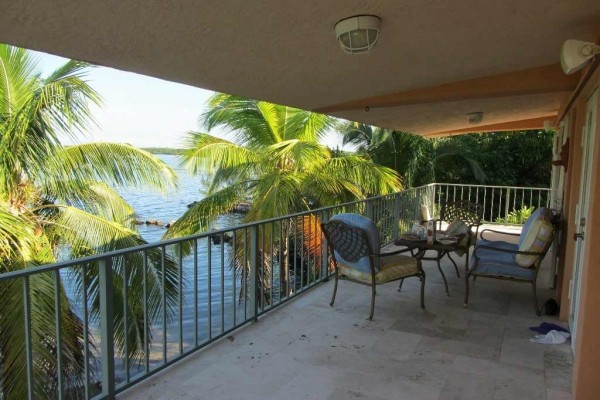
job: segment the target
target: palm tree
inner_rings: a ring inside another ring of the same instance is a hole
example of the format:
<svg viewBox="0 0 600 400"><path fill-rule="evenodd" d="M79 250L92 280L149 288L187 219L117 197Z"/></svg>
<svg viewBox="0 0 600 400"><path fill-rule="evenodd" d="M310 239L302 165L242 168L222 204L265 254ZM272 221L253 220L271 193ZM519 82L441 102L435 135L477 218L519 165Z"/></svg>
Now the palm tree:
<svg viewBox="0 0 600 400"><path fill-rule="evenodd" d="M340 124L339 128L344 136L344 144L353 144L359 152L370 156L375 162L392 168L401 175L406 186L411 187L434 182L437 176L443 176L447 177L454 172L461 171L461 179L465 174L470 174L476 181L482 182L487 178L480 166L468 150L454 142L452 138L434 139L427 139L417 135L388 129L373 127L369 125L352 122ZM463 173L462 169L467 169Z"/></svg>
<svg viewBox="0 0 600 400"><path fill-rule="evenodd" d="M166 238L188 235L208 230L215 217L228 211L239 202L250 201L251 207L245 218L245 222L257 221L308 210L312 208L398 191L401 187L397 174L391 169L378 165L361 155L351 154L333 155L331 150L318 142L334 125L335 121L330 117L293 108L226 94L216 94L209 101L209 108L201 117L201 122L209 131L216 127L227 128L233 140L229 141L201 132L189 132L181 161L193 174L206 173L211 174L212 180L204 198L193 205L167 232ZM296 227L291 219L282 229L284 239L281 275L281 282L285 282L288 276L288 237ZM269 232L264 232L266 237L265 252L276 238L270 238ZM301 224L306 226L319 224Z"/></svg>
<svg viewBox="0 0 600 400"><path fill-rule="evenodd" d="M100 97L84 80L88 64L70 60L45 78L36 73L36 59L26 50L0 44L0 272L4 273L54 262L62 258L72 258L120 249L146 243L134 228L134 211L112 187L120 185L140 186L145 185L164 191L176 185L175 173L162 162L150 154L128 145L105 143L80 144L67 147L60 144L59 136L63 134L75 139L93 122L88 104L100 104ZM42 273L32 275L29 282L30 319L33 351L34 397L54 397L59 390L72 391L82 387L84 377L83 331L82 322L73 310L71 301L81 301L67 296L62 274ZM27 398L23 307L23 280L12 279L0 282L0 389L2 398ZM138 361L143 353L144 330L150 333L149 327L143 325L142 264L138 256L129 256L114 262L115 341L119 355ZM148 278L149 301L147 307L151 319L162 310L160 291L165 290L170 305L177 299L177 265L168 261L165 273L165 288L161 287L162 274L155 261L162 255L152 251L148 256ZM98 266L92 264L70 274L80 296L84 289L89 299L91 320L99 317ZM58 388L56 355L60 345L63 357L63 388ZM122 294L124 284L129 287L128 318L125 322ZM63 340L57 344L55 314L60 316ZM55 309L55 292L61 303L60 309ZM126 260L128 274L123 278L123 264Z"/></svg>

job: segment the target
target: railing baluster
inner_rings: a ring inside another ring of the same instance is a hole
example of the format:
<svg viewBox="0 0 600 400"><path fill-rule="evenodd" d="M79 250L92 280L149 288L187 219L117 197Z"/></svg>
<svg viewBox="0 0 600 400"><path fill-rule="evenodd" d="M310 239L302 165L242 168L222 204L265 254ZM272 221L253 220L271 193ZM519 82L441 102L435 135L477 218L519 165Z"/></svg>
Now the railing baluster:
<svg viewBox="0 0 600 400"><path fill-rule="evenodd" d="M293 294L296 294L297 288L297 261L298 243L297 239L298 235L298 221L299 217L295 217L294 220L294 229L293 233L294 239L294 243L293 266L293 271L294 283L293 281L294 286L292 290L293 290Z"/></svg>
<svg viewBox="0 0 600 400"><path fill-rule="evenodd" d="M266 225L261 225L261 229L259 229L260 239L261 246L259 250L261 254L259 268L260 266L260 271L259 278L263 281L257 282L260 286L260 299L259 297L261 313L265 308L265 286L267 279L265 275L266 265L266 248L265 243L266 229Z"/></svg>
<svg viewBox="0 0 600 400"><path fill-rule="evenodd" d="M23 276L23 299L24 321L25 347L25 355L27 379L28 399L35 399L33 368L33 350L32 343L31 320L31 311L30 288L29 276Z"/></svg>
<svg viewBox="0 0 600 400"><path fill-rule="evenodd" d="M149 344L148 331L150 328L150 323L148 315L148 283L147 285L148 254L145 249L142 254L142 267L143 301L143 324L144 330L143 335L144 357L144 369L147 374L150 370L149 363L150 356L149 351Z"/></svg>
<svg viewBox="0 0 600 400"><path fill-rule="evenodd" d="M487 192L487 188L484 188L483 199L483 212L482 219L485 220L485 212L486 208Z"/></svg>
<svg viewBox="0 0 600 400"><path fill-rule="evenodd" d="M259 234L257 225L250 226L250 277L249 297L249 301L252 306L252 314L251 316L256 323L258 316L258 300L257 296L258 274L258 245L259 241L258 234Z"/></svg>
<svg viewBox="0 0 600 400"><path fill-rule="evenodd" d="M304 291L304 258L305 248L304 244L305 230L304 224L305 218L301 216L301 229L300 233L301 245L300 250L301 248L300 257L300 270L301 268L300 277L300 291Z"/></svg>
<svg viewBox="0 0 600 400"><path fill-rule="evenodd" d="M225 241L225 236L223 233L221 236L220 253L221 264L220 262L221 281L221 333L225 331L225 283L224 285L225 279L225 263L224 259L225 255L224 249Z"/></svg>
<svg viewBox="0 0 600 400"><path fill-rule="evenodd" d="M165 288L166 280L165 272L166 254L166 247L162 245L161 250L161 292L162 310L163 342L163 364L167 363L167 319L166 296L166 286Z"/></svg>
<svg viewBox="0 0 600 400"><path fill-rule="evenodd" d="M178 276L178 323L179 355L183 354L183 242L179 242L179 253Z"/></svg>
<svg viewBox="0 0 600 400"><path fill-rule="evenodd" d="M115 395L115 376L114 359L113 312L113 283L112 258L99 259L99 283L100 305L100 311L101 331L100 329L101 345L102 377L102 394L104 398L110 399L114 399Z"/></svg>
<svg viewBox="0 0 600 400"><path fill-rule="evenodd" d="M88 301L87 289L88 283L87 269L86 265L82 265L81 268L82 296L82 313L83 335L84 368L84 394L86 399L91 399L90 385L89 350L89 334Z"/></svg>
<svg viewBox="0 0 600 400"><path fill-rule="evenodd" d="M289 272L289 254L285 254L283 254L284 242L283 244L284 236L283 232L284 224L287 225L287 220L281 220L279 224L279 248L278 248L280 272L280 287L282 276L285 283L285 289L282 288L282 291L285 290L284 298L287 299L289 295L289 283L290 279ZM288 249L288 253L289 253L289 247L286 240L285 248Z"/></svg>
<svg viewBox="0 0 600 400"><path fill-rule="evenodd" d="M207 246L207 257L208 261L207 268L207 306L208 328L208 339L211 340L212 338L212 244L211 239L209 236L206 240Z"/></svg>
<svg viewBox="0 0 600 400"><path fill-rule="evenodd" d="M533 204L533 190L529 189L530 197L529 203L529 207L531 208Z"/></svg>
<svg viewBox="0 0 600 400"><path fill-rule="evenodd" d="M248 269L250 266L248 256L248 228L244 228L243 231L244 234L243 239L243 256L242 261L243 259L242 267L243 265L242 272L242 282L244 293L244 320L247 320L247 309L250 298L249 295L249 290L248 273Z"/></svg>
<svg viewBox="0 0 600 400"><path fill-rule="evenodd" d="M232 237L232 253L233 257L232 276L232 293L233 299L232 297L233 313L233 326L237 325L236 313L237 307L237 303L236 294L237 292L236 287L236 283L237 279L236 275L237 265L236 267L237 247L237 230L233 230Z"/></svg>
<svg viewBox="0 0 600 400"><path fill-rule="evenodd" d="M129 372L129 340L128 317L129 319L128 310L128 305L127 290L128 286L127 273L127 265L126 256L122 256L122 261L123 265L122 270L123 288L122 286L123 305L123 322L124 344L124 358L123 358L125 373L125 382L128 383L130 379Z"/></svg>
<svg viewBox="0 0 600 400"><path fill-rule="evenodd" d="M510 202L510 188L507 188L506 190L505 209L505 220L506 222L509 214Z"/></svg>
<svg viewBox="0 0 600 400"><path fill-rule="evenodd" d="M274 264L273 260L274 250L274 224L272 221L270 224L270 255L269 259L270 269L270 296L271 308L275 304L274 301Z"/></svg>
<svg viewBox="0 0 600 400"><path fill-rule="evenodd" d="M55 314L56 344L57 364L57 388L58 400L64 399L63 365L62 333L62 314L61 287L60 270L55 270L53 276L54 274Z"/></svg>

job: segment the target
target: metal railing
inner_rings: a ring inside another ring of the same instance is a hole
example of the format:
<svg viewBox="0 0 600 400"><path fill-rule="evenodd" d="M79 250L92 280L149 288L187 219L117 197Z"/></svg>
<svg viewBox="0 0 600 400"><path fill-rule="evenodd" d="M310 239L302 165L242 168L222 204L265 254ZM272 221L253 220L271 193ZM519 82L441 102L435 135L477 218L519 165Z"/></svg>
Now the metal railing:
<svg viewBox="0 0 600 400"><path fill-rule="evenodd" d="M510 224L522 224L529 214L536 208L550 206L550 188L500 186L471 185L436 183L427 186L433 186L434 198L429 197L429 204L433 204L437 213L439 205L445 202L459 200L467 200L482 205L484 211L482 220L487 223Z"/></svg>
<svg viewBox="0 0 600 400"><path fill-rule="evenodd" d="M23 335L22 364L26 369L26 392L29 398L47 397L68 398L112 398L118 393L252 321L328 279L330 272L327 249L318 224L339 213L350 212L365 215L374 220L380 232L382 243L390 242L419 218L421 204L428 204L435 209L441 201L469 198L473 201L494 201L500 199L500 211L496 211L496 205L490 208L488 219L501 218L515 207L523 205L523 196L515 200L516 190L542 191L546 189L509 188L468 185L433 184L392 194L190 236L59 263L0 274L0 285L19 287L15 306L23 309ZM41 302L53 304L55 322L50 337L39 338L33 317L42 307ZM44 340L44 348L56 357L56 370L51 383L41 382L39 348L33 340ZM73 329L79 333L80 354L75 358L67 342L75 336ZM41 298L35 287L41 284L52 285L53 299ZM539 196L535 201L543 202L546 197Z"/></svg>

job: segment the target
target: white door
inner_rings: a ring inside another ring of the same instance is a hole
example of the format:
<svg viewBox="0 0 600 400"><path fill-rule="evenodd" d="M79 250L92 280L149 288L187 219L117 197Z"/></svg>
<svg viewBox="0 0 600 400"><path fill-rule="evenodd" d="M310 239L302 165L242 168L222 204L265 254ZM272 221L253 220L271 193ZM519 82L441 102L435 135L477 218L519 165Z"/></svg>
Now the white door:
<svg viewBox="0 0 600 400"><path fill-rule="evenodd" d="M589 201L589 189L590 189L596 126L596 113L598 97L598 90L595 90L591 97L587 101L585 126L583 128L582 146L583 148L582 171L581 176L579 201L574 222L576 226L574 239L576 240L574 259L573 264L574 268L572 277L569 288L569 297L571 306L569 316L569 324L571 331L573 352L575 349L575 343L579 306L579 298L584 257L584 252L586 244L585 236L586 228L586 223L588 219Z"/></svg>

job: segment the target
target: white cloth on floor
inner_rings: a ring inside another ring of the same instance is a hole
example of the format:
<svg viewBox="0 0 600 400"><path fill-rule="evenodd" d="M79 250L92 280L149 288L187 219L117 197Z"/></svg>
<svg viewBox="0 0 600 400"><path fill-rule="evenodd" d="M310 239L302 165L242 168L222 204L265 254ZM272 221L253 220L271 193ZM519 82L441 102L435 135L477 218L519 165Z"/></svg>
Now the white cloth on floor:
<svg viewBox="0 0 600 400"><path fill-rule="evenodd" d="M565 343L570 336L570 334L566 332L562 332L554 330L550 330L547 334L543 335L536 335L534 338L530 339L531 342L543 344L560 344Z"/></svg>

